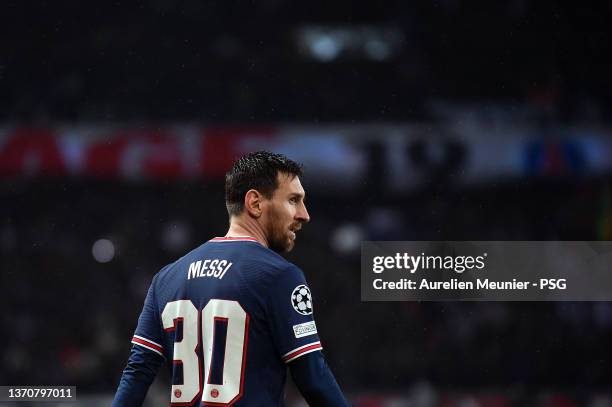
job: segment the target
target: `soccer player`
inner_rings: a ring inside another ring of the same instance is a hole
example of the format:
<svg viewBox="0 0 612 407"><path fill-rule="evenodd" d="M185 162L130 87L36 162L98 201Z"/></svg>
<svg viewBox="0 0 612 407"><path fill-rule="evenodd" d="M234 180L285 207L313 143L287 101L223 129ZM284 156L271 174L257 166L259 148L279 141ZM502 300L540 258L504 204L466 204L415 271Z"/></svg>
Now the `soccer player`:
<svg viewBox="0 0 612 407"><path fill-rule="evenodd" d="M131 353L113 402L113 407L141 406L147 391L161 365L166 361L172 372L171 406L210 406L261 407L282 406L287 365L298 388L310 406L349 406L325 361L313 316L312 297L302 271L279 255L294 248L297 232L310 219L305 204L305 192L300 182L301 166L282 155L256 151L240 158L226 175L226 205L230 219L229 229L225 237L214 238L164 268L153 278L132 341Z"/></svg>

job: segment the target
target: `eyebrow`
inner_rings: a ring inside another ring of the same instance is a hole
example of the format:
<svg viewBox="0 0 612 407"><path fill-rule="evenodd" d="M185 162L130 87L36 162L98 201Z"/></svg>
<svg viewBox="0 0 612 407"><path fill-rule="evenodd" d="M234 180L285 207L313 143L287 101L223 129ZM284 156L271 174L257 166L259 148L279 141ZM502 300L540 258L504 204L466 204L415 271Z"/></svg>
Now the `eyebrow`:
<svg viewBox="0 0 612 407"><path fill-rule="evenodd" d="M290 195L290 198L295 197L297 197L304 201L306 200L305 194L294 192L293 191Z"/></svg>

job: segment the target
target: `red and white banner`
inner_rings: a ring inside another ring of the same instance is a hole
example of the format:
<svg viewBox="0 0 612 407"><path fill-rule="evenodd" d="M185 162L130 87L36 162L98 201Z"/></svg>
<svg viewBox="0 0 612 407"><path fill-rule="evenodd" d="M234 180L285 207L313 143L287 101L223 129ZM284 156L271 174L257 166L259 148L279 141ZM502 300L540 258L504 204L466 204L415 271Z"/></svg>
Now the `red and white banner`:
<svg viewBox="0 0 612 407"><path fill-rule="evenodd" d="M612 171L612 138L609 131L588 131L584 129L559 129L559 136L543 138L530 128L499 129L404 125L268 126L234 126L204 127L191 125L143 126L88 125L51 128L0 127L0 177L47 176L84 176L110 179L167 180L189 178L222 179L234 160L246 152L263 149L284 154L305 165L308 176L316 177L319 188L357 187L372 180L399 190L413 187L425 182L444 182L451 177L453 183L471 183L493 179L535 175L539 176L608 173Z"/></svg>

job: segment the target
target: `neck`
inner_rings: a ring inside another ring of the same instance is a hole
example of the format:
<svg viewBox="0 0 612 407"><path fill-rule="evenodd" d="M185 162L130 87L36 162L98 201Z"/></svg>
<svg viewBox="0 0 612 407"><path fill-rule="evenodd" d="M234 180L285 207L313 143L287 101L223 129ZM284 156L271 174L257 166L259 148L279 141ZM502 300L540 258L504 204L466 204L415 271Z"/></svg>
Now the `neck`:
<svg viewBox="0 0 612 407"><path fill-rule="evenodd" d="M269 247L268 240L261 224L254 218L243 216L232 216L230 220L230 225L226 235L228 237L243 237L247 236L255 238L259 243L266 247Z"/></svg>

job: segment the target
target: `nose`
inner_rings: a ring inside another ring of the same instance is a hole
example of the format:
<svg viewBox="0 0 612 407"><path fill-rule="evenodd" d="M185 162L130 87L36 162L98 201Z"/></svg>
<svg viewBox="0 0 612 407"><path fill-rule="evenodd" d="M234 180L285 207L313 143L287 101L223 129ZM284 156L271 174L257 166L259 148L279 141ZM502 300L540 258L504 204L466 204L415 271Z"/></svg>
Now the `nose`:
<svg viewBox="0 0 612 407"><path fill-rule="evenodd" d="M309 222L310 218L308 212L304 203L301 203L296 213L296 220L305 223Z"/></svg>

